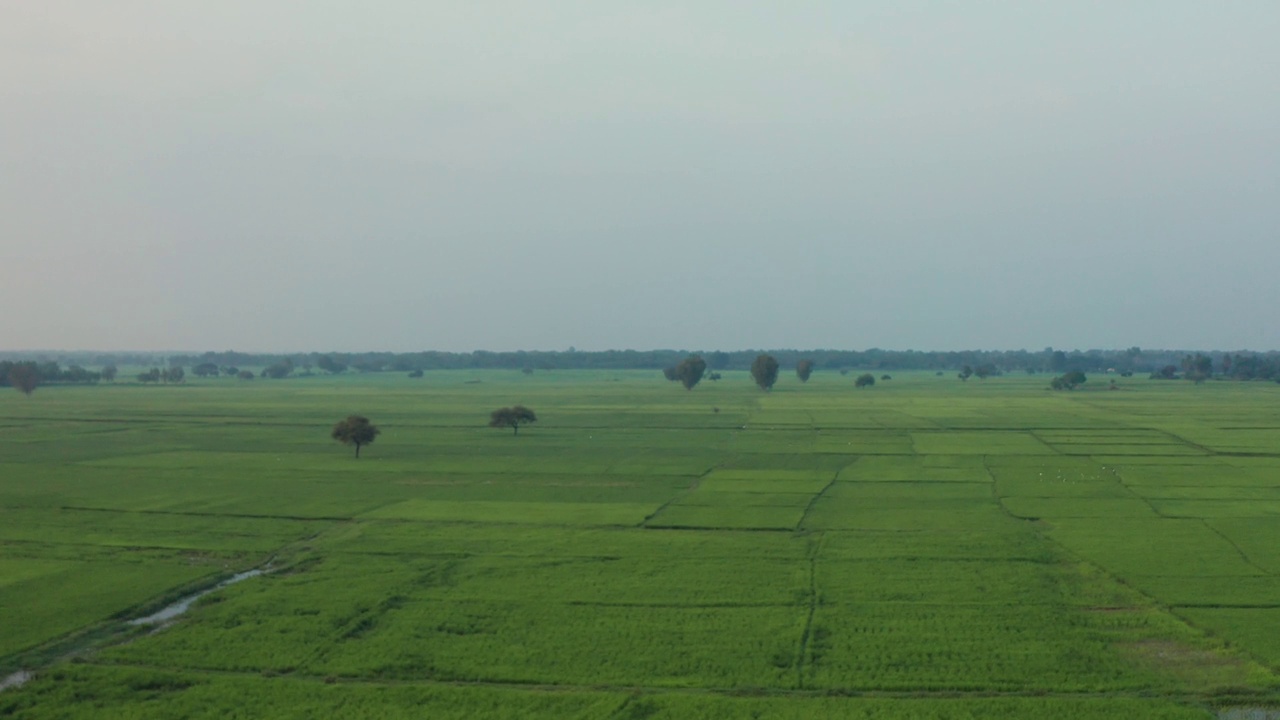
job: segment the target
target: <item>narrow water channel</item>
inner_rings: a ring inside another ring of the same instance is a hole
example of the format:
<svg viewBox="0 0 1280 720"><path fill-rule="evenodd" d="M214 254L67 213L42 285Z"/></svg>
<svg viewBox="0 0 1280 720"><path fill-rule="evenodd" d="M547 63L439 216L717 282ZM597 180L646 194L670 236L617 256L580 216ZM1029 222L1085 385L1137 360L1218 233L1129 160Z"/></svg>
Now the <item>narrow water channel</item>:
<svg viewBox="0 0 1280 720"><path fill-rule="evenodd" d="M269 565L262 568L257 568L238 573L210 587L183 597L158 611L144 617L129 620L127 624L135 626L162 624L175 618L188 611L193 603L202 597L231 585L268 572L272 569ZM21 686L36 677L32 671L20 670L0 678L0 692Z"/></svg>
<svg viewBox="0 0 1280 720"><path fill-rule="evenodd" d="M1232 708L1225 708L1219 711L1218 716L1219 720L1280 720L1280 709L1268 707L1236 707Z"/></svg>
<svg viewBox="0 0 1280 720"><path fill-rule="evenodd" d="M268 570L259 568L241 572L207 589L188 595L150 615L128 621L129 625L151 625L166 622L186 612L194 602L202 597L231 585L262 574Z"/></svg>
<svg viewBox="0 0 1280 720"><path fill-rule="evenodd" d="M18 687L29 681L34 677L33 673L24 670L20 670L0 679L0 691Z"/></svg>

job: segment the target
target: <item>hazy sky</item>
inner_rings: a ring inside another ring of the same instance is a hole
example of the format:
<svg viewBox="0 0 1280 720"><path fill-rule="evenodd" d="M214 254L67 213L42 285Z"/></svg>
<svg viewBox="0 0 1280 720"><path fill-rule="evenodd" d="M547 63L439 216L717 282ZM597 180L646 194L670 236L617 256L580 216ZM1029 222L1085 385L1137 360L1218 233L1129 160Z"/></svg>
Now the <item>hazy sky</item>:
<svg viewBox="0 0 1280 720"><path fill-rule="evenodd" d="M220 0L216 2L0 0L0 349L338 350L875 347L901 349L1150 347L1268 349L1280 346L1280 6L1275 0L1107 2L579 2Z"/></svg>

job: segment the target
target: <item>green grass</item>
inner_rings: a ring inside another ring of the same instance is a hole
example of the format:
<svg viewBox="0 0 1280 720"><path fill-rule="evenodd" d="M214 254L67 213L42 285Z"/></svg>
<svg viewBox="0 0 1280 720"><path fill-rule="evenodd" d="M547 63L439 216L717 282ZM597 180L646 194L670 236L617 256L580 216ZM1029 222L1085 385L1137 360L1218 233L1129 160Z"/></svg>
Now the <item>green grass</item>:
<svg viewBox="0 0 1280 720"><path fill-rule="evenodd" d="M0 715L19 717L183 717L732 718L1210 718L1217 706L1280 704L1280 522L1280 388L1262 384L1122 382L1123 392L1052 393L1041 378L1008 377L966 382L896 371L893 382L855 391L851 378L820 372L805 386L785 376L771 394L758 391L741 372L687 392L651 372L459 372L260 381L194 380L177 387L54 387L0 397L0 671L36 666L37 680L0 694ZM173 625L152 633L122 624L183 593L273 558L273 572L208 594ZM327 437L333 423L351 413L367 415L384 433L359 458ZM536 409L540 420L517 435L485 427L490 409L517 403Z"/></svg>

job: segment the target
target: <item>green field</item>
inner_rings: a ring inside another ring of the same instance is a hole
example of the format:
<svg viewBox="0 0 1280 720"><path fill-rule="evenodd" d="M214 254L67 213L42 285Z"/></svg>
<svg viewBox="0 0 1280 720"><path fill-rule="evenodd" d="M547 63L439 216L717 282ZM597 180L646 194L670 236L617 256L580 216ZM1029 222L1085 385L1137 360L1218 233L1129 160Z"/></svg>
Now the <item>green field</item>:
<svg viewBox="0 0 1280 720"><path fill-rule="evenodd" d="M37 678L0 693L0 716L23 718L171 717L518 718L1212 718L1232 707L1280 706L1280 385L1120 380L1120 390L1048 391L1044 377L1001 377L983 381L901 372L869 389L854 390L852 378L818 372L807 385L785 375L771 394L760 392L741 371L687 392L653 372L457 372L432 372L419 381L388 373L248 382L205 380L174 386L44 387L31 396L0 392L0 674L29 667ZM267 565L272 571L206 595L174 623L154 630L124 623L243 569ZM328 439L332 424L352 413L367 415L383 432L360 456ZM486 427L489 410L518 403L535 409L541 421L518 434Z"/></svg>

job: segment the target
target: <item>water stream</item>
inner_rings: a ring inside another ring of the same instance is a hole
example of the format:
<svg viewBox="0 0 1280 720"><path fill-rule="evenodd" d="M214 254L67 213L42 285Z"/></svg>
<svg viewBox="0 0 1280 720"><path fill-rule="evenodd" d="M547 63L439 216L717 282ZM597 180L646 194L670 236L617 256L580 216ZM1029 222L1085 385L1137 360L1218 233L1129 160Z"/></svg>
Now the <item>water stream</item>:
<svg viewBox="0 0 1280 720"><path fill-rule="evenodd" d="M0 679L0 692L10 688L14 688L19 687L33 678L34 674L24 670L20 670Z"/></svg>
<svg viewBox="0 0 1280 720"><path fill-rule="evenodd" d="M1218 716L1219 720L1280 720L1280 709L1269 707L1236 707L1232 708L1226 708L1219 711Z"/></svg>
<svg viewBox="0 0 1280 720"><path fill-rule="evenodd" d="M186 596L150 615L128 621L129 625L152 625L166 622L186 612L194 602L204 596L231 585L262 574L270 569L256 568L236 574L212 587Z"/></svg>
<svg viewBox="0 0 1280 720"><path fill-rule="evenodd" d="M261 568L257 568L238 573L208 588L185 596L156 612L144 617L129 620L127 624L135 626L164 624L188 611L193 603L204 596L224 588L228 586L271 571L272 567L268 565ZM35 677L35 673L27 670L19 670L6 676L0 677L0 692L24 685Z"/></svg>

